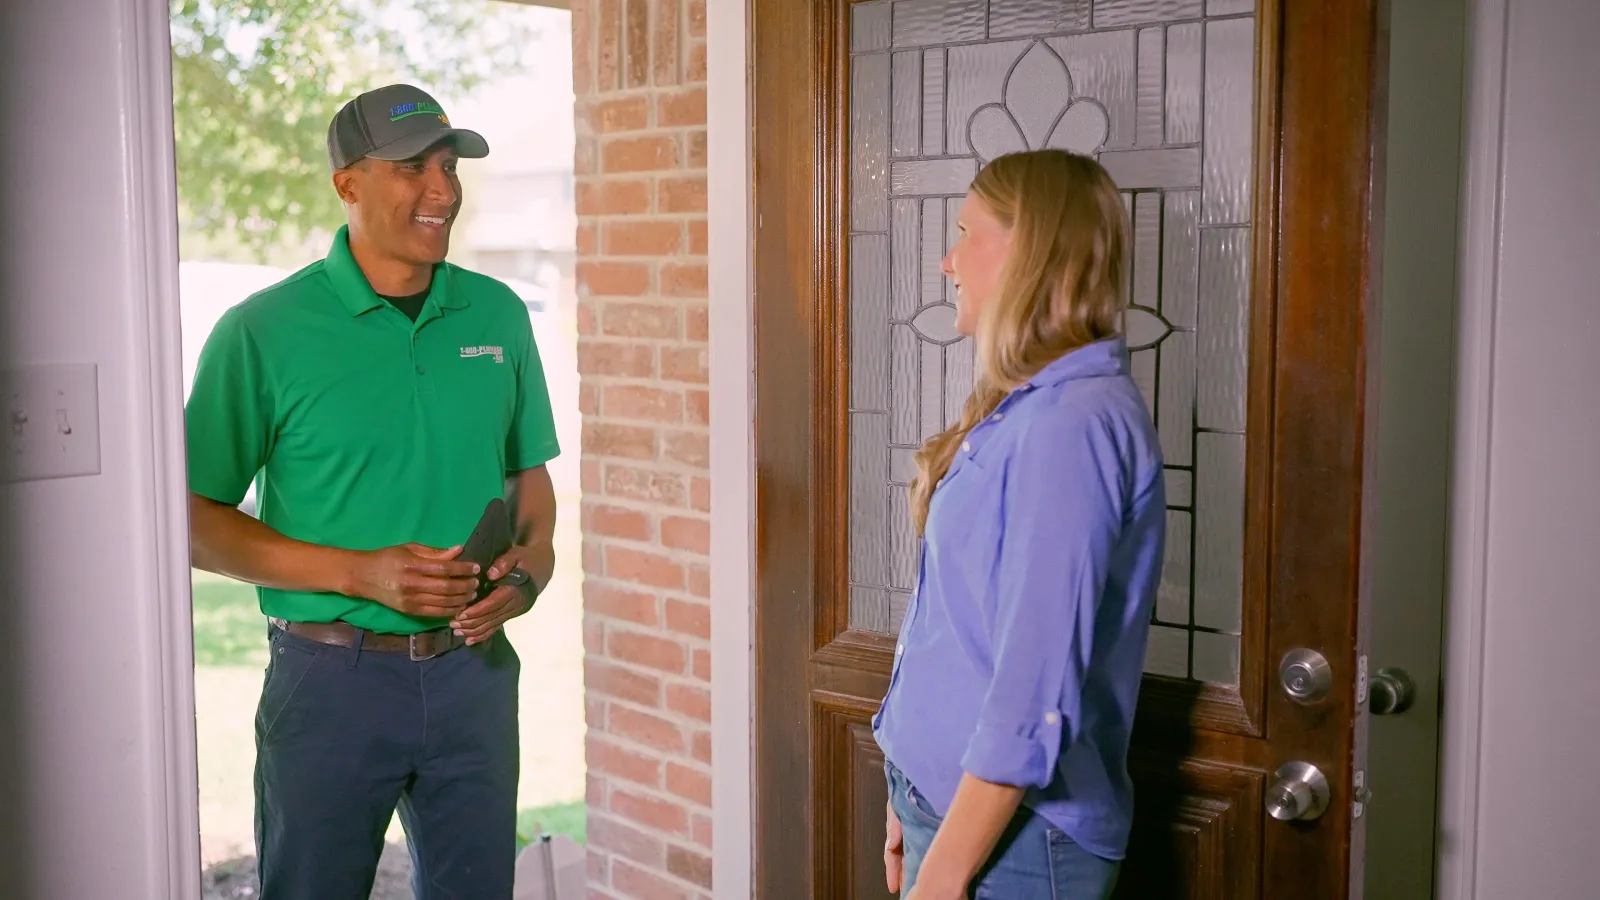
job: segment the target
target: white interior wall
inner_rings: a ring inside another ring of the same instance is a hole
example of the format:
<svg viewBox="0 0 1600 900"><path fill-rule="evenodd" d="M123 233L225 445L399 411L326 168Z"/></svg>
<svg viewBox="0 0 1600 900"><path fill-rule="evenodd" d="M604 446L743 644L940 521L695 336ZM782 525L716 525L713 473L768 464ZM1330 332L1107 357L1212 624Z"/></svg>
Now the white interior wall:
<svg viewBox="0 0 1600 900"><path fill-rule="evenodd" d="M1600 786L1587 770L1600 737L1600 710L1587 690L1600 624L1600 476L1594 452L1600 446L1599 347L1600 212L1600 119L1595 113L1600 80L1600 4L1589 0L1475 0L1471 25L1462 282L1451 610L1449 624L1438 897L1454 900L1536 897L1545 900L1591 898L1600 879L1600 856L1593 851Z"/></svg>
<svg viewBox="0 0 1600 900"><path fill-rule="evenodd" d="M166 4L125 0L53 0L47 3L6 3L0 11L0 95L3 99L6 165L0 166L0 194L5 200L0 257L4 364L91 363L98 366L100 475L0 485L5 512L0 690L4 833L0 842L0 895L31 900L177 900L198 896L199 867L196 811L182 438Z"/></svg>

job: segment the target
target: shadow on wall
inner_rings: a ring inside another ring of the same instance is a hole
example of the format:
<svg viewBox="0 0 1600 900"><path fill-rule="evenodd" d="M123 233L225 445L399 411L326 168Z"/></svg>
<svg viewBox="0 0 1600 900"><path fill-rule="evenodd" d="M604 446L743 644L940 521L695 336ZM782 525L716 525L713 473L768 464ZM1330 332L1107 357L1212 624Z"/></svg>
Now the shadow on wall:
<svg viewBox="0 0 1600 900"><path fill-rule="evenodd" d="M29 841L30 830L24 827L24 818L36 799L30 796L30 780L21 749L21 735L26 724L23 713L24 673L19 670L19 656L13 653L0 652L0 796L7 798L0 805L0 895L10 896L15 886L34 884L32 867L36 855ZM0 553L0 564L6 572L14 572L19 561L15 557L13 535L20 533L19 523L12 522L12 486L0 484ZM0 368L12 358L8 347L0 346ZM0 340L11 330L0 330ZM9 240L4 246L14 246Z"/></svg>

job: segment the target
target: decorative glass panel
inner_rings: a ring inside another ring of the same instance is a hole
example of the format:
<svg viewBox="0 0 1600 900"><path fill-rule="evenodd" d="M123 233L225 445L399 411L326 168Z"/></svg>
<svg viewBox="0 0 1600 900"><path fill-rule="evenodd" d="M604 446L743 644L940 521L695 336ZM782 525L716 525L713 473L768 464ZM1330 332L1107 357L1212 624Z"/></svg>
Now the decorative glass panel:
<svg viewBox="0 0 1600 900"><path fill-rule="evenodd" d="M989 0L989 38L1028 37L1045 34L1088 29L1090 21L1090 0Z"/></svg>
<svg viewBox="0 0 1600 900"><path fill-rule="evenodd" d="M856 3L852 8L851 39L851 49L854 54L887 49L890 42L891 3L886 0L873 0L873 2Z"/></svg>
<svg viewBox="0 0 1600 900"><path fill-rule="evenodd" d="M905 498L919 444L957 419L974 380L973 343L954 332L955 296L939 265L954 238L961 198L980 166L1000 154L1052 146L1097 156L1123 190L1132 228L1128 311L1123 323L1133 372L1155 416L1167 467L1168 537L1146 672L1230 684L1237 683L1240 645L1252 181L1254 29L1252 0L875 0L851 8L850 179L851 627L880 632L896 632L908 606L920 563Z"/></svg>
<svg viewBox="0 0 1600 900"><path fill-rule="evenodd" d="M1253 13L1255 9L1255 0L1207 0L1207 15L1212 16Z"/></svg>
<svg viewBox="0 0 1600 900"><path fill-rule="evenodd" d="M1231 19L1206 23L1204 58L1204 145L1206 166L1202 219L1205 224L1245 223L1250 220L1253 124L1254 44L1254 22L1250 19Z"/></svg>
<svg viewBox="0 0 1600 900"><path fill-rule="evenodd" d="M1164 88L1163 73L1164 32L1162 28L1152 27L1140 30L1138 38L1137 106L1136 143L1141 146L1159 145L1163 142Z"/></svg>
<svg viewBox="0 0 1600 900"><path fill-rule="evenodd" d="M1141 24L1173 19L1194 18L1202 14L1202 0L1094 0L1094 24L1098 29L1121 25Z"/></svg>
<svg viewBox="0 0 1600 900"><path fill-rule="evenodd" d="M1154 625L1150 629L1147 654L1144 669L1146 673L1181 678L1188 676L1189 634L1187 629Z"/></svg>

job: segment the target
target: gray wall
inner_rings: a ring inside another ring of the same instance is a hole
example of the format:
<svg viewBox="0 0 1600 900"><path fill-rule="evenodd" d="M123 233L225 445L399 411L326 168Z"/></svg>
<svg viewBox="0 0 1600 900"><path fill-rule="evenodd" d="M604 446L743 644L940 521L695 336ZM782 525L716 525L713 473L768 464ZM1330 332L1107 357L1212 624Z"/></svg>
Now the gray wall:
<svg viewBox="0 0 1600 900"><path fill-rule="evenodd" d="M1446 726L1441 897L1562 899L1594 898L1600 879L1600 854L1596 848L1600 787L1591 768L1600 740L1594 661L1600 638L1600 473L1595 458L1600 439L1600 146L1600 3L1590 0L1476 0L1469 107L1460 394Z"/></svg>
<svg viewBox="0 0 1600 900"><path fill-rule="evenodd" d="M0 103L5 141L0 190L5 206L0 244L0 358L8 366L36 363L93 363L99 366L100 475L0 485L6 528L0 551L0 797L0 896L29 900L178 900L198 885L198 844L195 824L192 698L180 686L190 660L183 468L179 451L182 394L174 274L170 101L147 103L144 98L166 96L167 3L125 0L54 0L0 3Z"/></svg>
<svg viewBox="0 0 1600 900"><path fill-rule="evenodd" d="M1467 0L1405 0L1391 4L1389 95L1380 339L1376 491L1371 540L1372 590L1371 671L1397 666L1411 675L1418 688L1415 705L1404 714L1372 718L1370 723L1365 894L1367 900L1418 900L1432 895L1437 759L1439 745L1442 620L1446 591L1457 252Z"/></svg>

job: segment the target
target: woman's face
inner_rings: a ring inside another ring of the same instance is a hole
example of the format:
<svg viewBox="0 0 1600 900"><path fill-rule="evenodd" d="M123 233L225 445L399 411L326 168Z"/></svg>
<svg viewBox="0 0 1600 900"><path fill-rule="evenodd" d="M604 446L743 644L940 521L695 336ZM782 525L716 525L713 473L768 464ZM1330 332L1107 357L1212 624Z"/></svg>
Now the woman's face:
<svg viewBox="0 0 1600 900"><path fill-rule="evenodd" d="M951 279L957 291L957 306L956 329L964 335L973 336L982 311L996 288L1011 243L1011 229L1003 225L984 201L969 190L958 219L958 238L940 265L942 273Z"/></svg>

